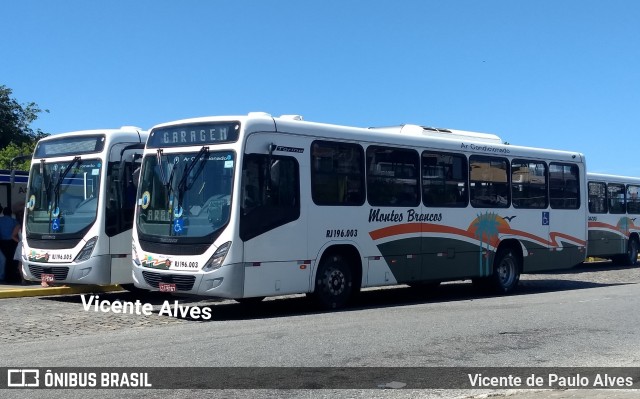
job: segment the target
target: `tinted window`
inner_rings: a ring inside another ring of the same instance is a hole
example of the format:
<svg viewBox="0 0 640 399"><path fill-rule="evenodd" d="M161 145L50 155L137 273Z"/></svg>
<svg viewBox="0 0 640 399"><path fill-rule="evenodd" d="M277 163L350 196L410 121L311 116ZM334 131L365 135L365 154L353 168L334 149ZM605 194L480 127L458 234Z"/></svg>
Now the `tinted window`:
<svg viewBox="0 0 640 399"><path fill-rule="evenodd" d="M607 186L607 193L609 209L609 212L613 214L623 214L626 212L625 201L625 187L623 184L619 184L609 183Z"/></svg>
<svg viewBox="0 0 640 399"><path fill-rule="evenodd" d="M505 208L509 206L509 187L508 183L509 167L509 163L507 159L498 157L478 156L471 156L469 161L470 163L470 186L471 206L476 207Z"/></svg>
<svg viewBox="0 0 640 399"><path fill-rule="evenodd" d="M300 214L299 166L297 160L292 157L251 154L245 156L243 164L242 175L241 213L240 222L240 236L242 240L248 240L272 229L298 219Z"/></svg>
<svg viewBox="0 0 640 399"><path fill-rule="evenodd" d="M366 164L367 168L367 190L369 203L374 206L418 206L420 197L418 183L419 169L419 157L417 151L385 147L371 146L367 148Z"/></svg>
<svg viewBox="0 0 640 399"><path fill-rule="evenodd" d="M592 213L607 213L608 207L607 207L606 184L602 182L588 182L588 190L589 212Z"/></svg>
<svg viewBox="0 0 640 399"><path fill-rule="evenodd" d="M547 167L545 163L541 161L531 161L514 159L512 162L512 201L514 208L528 208L541 209L546 208L548 204L547 185Z"/></svg>
<svg viewBox="0 0 640 399"><path fill-rule="evenodd" d="M313 202L319 205L342 205L359 206L363 204L365 199L364 178L364 153L361 145L339 142L316 141L312 143L311 154L312 170L311 177Z"/></svg>
<svg viewBox="0 0 640 399"><path fill-rule="evenodd" d="M422 180L423 200L424 206L443 207L466 207L468 203L468 173L467 160L465 156L461 154L457 154L430 152L425 151L422 155Z"/></svg>
<svg viewBox="0 0 640 399"><path fill-rule="evenodd" d="M627 212L631 214L636 214L640 213L640 186L632 185L627 185L627 193L626 197L627 203Z"/></svg>
<svg viewBox="0 0 640 399"><path fill-rule="evenodd" d="M553 209L577 209L580 207L579 184L579 169L577 165L571 164L551 163L549 167L550 187L550 204Z"/></svg>

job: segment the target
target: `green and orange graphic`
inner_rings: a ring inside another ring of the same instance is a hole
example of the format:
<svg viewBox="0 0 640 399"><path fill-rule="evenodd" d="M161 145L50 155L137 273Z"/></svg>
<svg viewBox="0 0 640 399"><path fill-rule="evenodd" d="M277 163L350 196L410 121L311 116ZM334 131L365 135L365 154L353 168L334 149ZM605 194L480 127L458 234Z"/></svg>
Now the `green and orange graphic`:
<svg viewBox="0 0 640 399"><path fill-rule="evenodd" d="M631 231L640 231L640 226L635 224L635 219L636 218L632 219L626 216L620 218L615 226L610 224L598 221L589 221L588 224L589 229L604 229L613 231L618 232L626 237L630 236Z"/></svg>
<svg viewBox="0 0 640 399"><path fill-rule="evenodd" d="M583 247L587 245L585 240L564 233L551 231L545 236L536 235L529 232L512 228L506 219L493 212L478 213L466 229L439 224L429 223L410 223L398 224L371 231L370 236L374 241L383 240L388 243L389 239L393 240L396 236L411 236L425 240L433 238L448 236L458 236L458 240L470 243L478 242L478 264L480 277L491 274L491 264L492 256L496 251L501 240L505 237L513 237L523 241L535 242L539 247L553 249L561 249L567 245L574 247L578 246ZM389 244L378 244L381 251L383 245L387 248ZM401 241L403 237L397 237Z"/></svg>

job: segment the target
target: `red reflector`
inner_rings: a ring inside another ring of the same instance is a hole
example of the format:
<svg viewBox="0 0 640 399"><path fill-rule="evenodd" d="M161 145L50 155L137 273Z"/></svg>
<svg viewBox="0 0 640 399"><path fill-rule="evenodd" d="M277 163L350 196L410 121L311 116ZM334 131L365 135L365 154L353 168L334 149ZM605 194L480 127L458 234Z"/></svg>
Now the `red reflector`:
<svg viewBox="0 0 640 399"><path fill-rule="evenodd" d="M298 267L302 270L305 270L307 266L306 264L303 264Z"/></svg>

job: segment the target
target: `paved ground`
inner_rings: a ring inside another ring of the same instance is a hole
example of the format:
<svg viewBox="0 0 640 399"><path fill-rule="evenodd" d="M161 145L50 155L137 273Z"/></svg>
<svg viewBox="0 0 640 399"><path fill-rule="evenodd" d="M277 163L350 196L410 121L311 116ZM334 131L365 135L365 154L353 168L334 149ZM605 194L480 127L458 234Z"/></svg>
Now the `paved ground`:
<svg viewBox="0 0 640 399"><path fill-rule="evenodd" d="M93 292L110 300L134 301L138 297L117 287L61 287L43 288L37 285L24 286L16 285L0 285L0 319L3 327L0 331L0 342L6 343L25 338L32 341L53 334L60 337L84 335L107 330L140 329L159 324L173 325L193 322L173 317L142 317L137 315L96 312L74 312L71 316L67 310L70 303L81 304L81 296L76 294ZM525 287L529 286L557 284L571 290L571 284L583 286L591 284L595 286L606 284L636 284L640 282L640 268L620 267L607 262L585 264L567 271L523 276L521 284ZM526 390L524 391L501 391L474 395L462 393L458 398L464 398L563 399L585 398L592 399L603 399L607 398L622 399L640 398L640 392L628 390L574 390L552 391L548 390L536 391ZM378 391L353 391L352 398L403 398L452 397L443 391L442 396L425 395L422 391L398 390L382 390ZM311 392L279 391L256 391L259 397L327 397L344 396L344 391L319 390ZM158 311L160 304L168 297L156 294L144 298L143 302L154 304L154 311ZM230 397L246 397L246 390L238 391L227 391ZM192 301L199 304L213 301L203 301L181 298L180 302ZM0 397L11 397L16 391L0 393ZM7 315L17 313L23 316L17 321ZM149 391L149 397L156 397L159 392ZM205 392L193 391L196 396ZM147 397L141 392L136 392L142 395L135 397ZM35 296L40 298L20 298Z"/></svg>

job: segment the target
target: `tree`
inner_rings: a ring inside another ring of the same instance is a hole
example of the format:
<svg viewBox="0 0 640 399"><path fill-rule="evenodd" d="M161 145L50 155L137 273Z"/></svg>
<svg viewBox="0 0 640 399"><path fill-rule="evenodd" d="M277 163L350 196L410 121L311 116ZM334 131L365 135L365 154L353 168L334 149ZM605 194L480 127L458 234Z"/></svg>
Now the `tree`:
<svg viewBox="0 0 640 399"><path fill-rule="evenodd" d="M0 168L10 168L9 162L16 156L23 155L30 155L39 139L48 135L39 129L34 130L30 125L38 116L42 112L50 112L47 110L42 110L36 103L32 102L25 104L21 104L12 97L12 90L4 85L0 85ZM28 170L28 162L22 162L17 165L18 169Z"/></svg>
<svg viewBox="0 0 640 399"><path fill-rule="evenodd" d="M11 169L28 171L30 168L30 159L37 143L35 140L32 142L19 144L11 143L0 151L0 169ZM29 158L25 160L18 160L11 166L11 162L15 157L26 156Z"/></svg>

